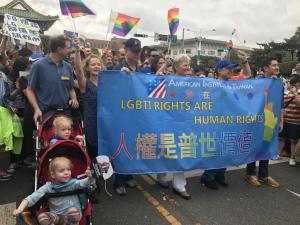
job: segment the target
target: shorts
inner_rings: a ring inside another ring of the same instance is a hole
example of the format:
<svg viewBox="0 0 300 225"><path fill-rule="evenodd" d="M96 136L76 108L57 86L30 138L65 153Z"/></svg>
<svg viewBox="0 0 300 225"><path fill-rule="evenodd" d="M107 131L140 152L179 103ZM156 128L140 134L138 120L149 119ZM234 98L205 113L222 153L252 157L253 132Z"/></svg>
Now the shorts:
<svg viewBox="0 0 300 225"><path fill-rule="evenodd" d="M287 139L295 140L297 141L300 137L300 125L293 124L289 123L284 123L282 132L279 133L279 137Z"/></svg>

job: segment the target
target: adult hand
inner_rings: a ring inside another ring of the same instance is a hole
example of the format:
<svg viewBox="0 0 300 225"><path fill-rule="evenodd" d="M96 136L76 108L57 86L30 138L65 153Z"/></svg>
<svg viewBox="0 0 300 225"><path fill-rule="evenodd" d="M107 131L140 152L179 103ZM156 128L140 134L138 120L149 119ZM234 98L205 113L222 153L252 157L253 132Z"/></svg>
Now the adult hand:
<svg viewBox="0 0 300 225"><path fill-rule="evenodd" d="M121 71L129 73L130 71L130 69L126 67L122 67L121 70Z"/></svg>
<svg viewBox="0 0 300 225"><path fill-rule="evenodd" d="M282 132L283 128L283 122L280 122L279 133Z"/></svg>
<svg viewBox="0 0 300 225"><path fill-rule="evenodd" d="M244 51L238 50L237 53L237 55L241 62L243 63L247 62L248 56Z"/></svg>
<svg viewBox="0 0 300 225"><path fill-rule="evenodd" d="M40 109L36 109L34 113L34 117L33 118L36 125L38 119L41 118L42 118L42 113Z"/></svg>
<svg viewBox="0 0 300 225"><path fill-rule="evenodd" d="M82 145L83 145L84 139L82 135L78 135L74 138Z"/></svg>
<svg viewBox="0 0 300 225"><path fill-rule="evenodd" d="M76 36L73 40L73 43L75 47L77 50L80 49L80 42L78 38Z"/></svg>
<svg viewBox="0 0 300 225"><path fill-rule="evenodd" d="M69 104L71 107L72 108L77 109L79 106L79 104L76 98L75 99L71 99L69 100Z"/></svg>

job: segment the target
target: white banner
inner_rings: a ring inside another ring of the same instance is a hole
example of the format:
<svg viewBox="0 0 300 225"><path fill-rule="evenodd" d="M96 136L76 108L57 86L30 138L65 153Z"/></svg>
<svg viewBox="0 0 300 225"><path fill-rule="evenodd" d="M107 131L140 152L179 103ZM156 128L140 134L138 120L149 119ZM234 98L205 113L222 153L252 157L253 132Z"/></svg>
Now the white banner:
<svg viewBox="0 0 300 225"><path fill-rule="evenodd" d="M27 20L26 19L7 14L5 14L4 19L3 29L1 30L0 31L1 34L14 38L14 39L23 40L28 43L36 45L40 45L41 40L39 36L39 30L40 28L38 24Z"/></svg>

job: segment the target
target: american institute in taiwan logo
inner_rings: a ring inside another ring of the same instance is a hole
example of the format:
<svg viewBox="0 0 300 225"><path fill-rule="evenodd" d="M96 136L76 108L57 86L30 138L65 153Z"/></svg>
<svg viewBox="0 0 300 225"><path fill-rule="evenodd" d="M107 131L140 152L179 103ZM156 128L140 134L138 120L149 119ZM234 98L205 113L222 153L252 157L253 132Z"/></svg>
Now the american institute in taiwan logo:
<svg viewBox="0 0 300 225"><path fill-rule="evenodd" d="M148 81L148 97L153 98L165 98L166 96L166 85L167 87L166 79L164 78L155 78L157 79L152 79Z"/></svg>

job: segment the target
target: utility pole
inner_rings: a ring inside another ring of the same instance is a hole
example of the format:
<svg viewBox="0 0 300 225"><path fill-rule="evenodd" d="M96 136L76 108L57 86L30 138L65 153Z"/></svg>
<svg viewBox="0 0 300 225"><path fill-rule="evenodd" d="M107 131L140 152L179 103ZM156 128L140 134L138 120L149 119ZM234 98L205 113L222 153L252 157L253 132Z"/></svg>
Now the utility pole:
<svg viewBox="0 0 300 225"><path fill-rule="evenodd" d="M182 38L181 49L181 53L185 54L183 53L185 53L184 48L184 36L185 28L183 28L182 33Z"/></svg>

